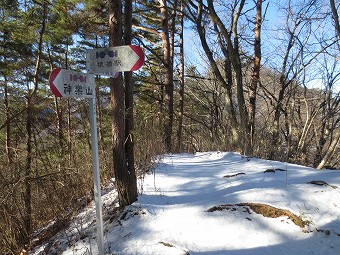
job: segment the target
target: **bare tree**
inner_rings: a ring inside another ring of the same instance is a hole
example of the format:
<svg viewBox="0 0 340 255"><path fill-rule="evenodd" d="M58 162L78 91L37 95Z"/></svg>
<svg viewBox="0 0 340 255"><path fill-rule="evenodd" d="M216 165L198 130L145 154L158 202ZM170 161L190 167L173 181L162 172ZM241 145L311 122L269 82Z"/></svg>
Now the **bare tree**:
<svg viewBox="0 0 340 255"><path fill-rule="evenodd" d="M272 142L273 148L270 153L269 157L274 158L276 153L283 154L277 148L286 141L280 139L282 115L287 115L289 99L292 94L288 92L298 84L301 75L306 69L310 65L315 62L316 58L330 46L329 42L325 45L319 44L317 48L313 43L315 39L313 32L313 23L322 19L318 15L317 11L319 9L317 1L313 0L301 3L290 1L282 8L286 14L285 26L282 31L287 39L283 39L280 48L275 49L276 53L280 50L283 54L281 57L282 61L279 67L274 67L279 72L279 85L278 92L272 95L272 99L274 103L274 113L272 129ZM289 139L290 135L289 134L284 137ZM284 130L289 133L289 128ZM287 151L291 151L289 147Z"/></svg>
<svg viewBox="0 0 340 255"><path fill-rule="evenodd" d="M332 156L336 158L338 153L336 150L338 150L340 127L339 128L340 120L340 102L339 91L336 95L336 85L340 78L340 73L338 72L339 62L334 55L324 54L323 64L320 69L320 73L322 73L324 88L319 100L318 115L313 124L314 128L316 144L316 153L314 157L314 166L321 170L325 165L332 166ZM337 52L337 47L334 47L334 52Z"/></svg>
<svg viewBox="0 0 340 255"><path fill-rule="evenodd" d="M227 77L225 79L214 56L213 52L209 45L206 30L206 15L208 11L208 7L204 5L202 1L197 1L197 6L193 1L189 1L191 9L188 6L188 17L196 26L199 37L204 51L215 76L223 88L227 90L225 101L229 115L230 124L226 123L231 128L232 136L231 142L235 147L239 147L241 143L240 142L239 126L234 105L234 100L231 91L233 84L233 79L231 70L232 64L232 59L230 50L233 50L233 45L230 38L231 34L227 29L215 11L212 1L208 1L210 18L214 22L215 26L214 27L218 36L219 44L225 57L226 71ZM230 40L226 48L224 45L226 40ZM239 7L242 9L242 3L244 4L243 0Z"/></svg>
<svg viewBox="0 0 340 255"><path fill-rule="evenodd" d="M340 132L338 129L335 134L334 138L331 143L326 152L320 163L318 164L317 169L322 169L326 164L333 154L336 153L336 149L338 145L340 142ZM337 160L340 158L336 159Z"/></svg>

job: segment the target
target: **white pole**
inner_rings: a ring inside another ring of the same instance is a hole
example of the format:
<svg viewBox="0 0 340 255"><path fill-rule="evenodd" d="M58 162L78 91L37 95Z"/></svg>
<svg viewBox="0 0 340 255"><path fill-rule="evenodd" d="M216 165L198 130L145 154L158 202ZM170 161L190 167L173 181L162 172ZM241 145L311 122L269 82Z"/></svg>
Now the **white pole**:
<svg viewBox="0 0 340 255"><path fill-rule="evenodd" d="M99 167L98 144L97 124L96 115L96 96L94 92L94 97L90 98L89 105L90 122L91 128L92 155L92 160L94 183L94 196L96 208L96 218L97 232L97 236L99 255L104 255L103 229L102 210L101 198L100 175Z"/></svg>

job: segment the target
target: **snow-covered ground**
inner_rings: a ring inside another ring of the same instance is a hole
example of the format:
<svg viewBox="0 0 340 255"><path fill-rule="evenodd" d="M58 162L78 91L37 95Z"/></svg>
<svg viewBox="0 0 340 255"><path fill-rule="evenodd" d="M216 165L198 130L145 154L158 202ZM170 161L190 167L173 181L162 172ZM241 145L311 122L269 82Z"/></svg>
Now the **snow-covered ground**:
<svg viewBox="0 0 340 255"><path fill-rule="evenodd" d="M118 213L112 208L116 201L116 194L114 190L103 192L102 200L103 204L105 249L107 254L137 255L178 255L182 254L199 255L243 255L252 254L256 255L317 254L340 255L340 172L335 170L318 170L297 165L252 158L244 158L238 153L206 152L205 153L170 155L164 156L152 174L139 181L140 196L137 202ZM41 246L30 252L30 254L62 254L66 255L83 254L98 254L96 242L95 213L94 205L90 205L73 220L69 227ZM308 225L303 228L299 227L287 216L271 218L256 213L240 203L260 203L287 210L299 217ZM328 184L322 186L309 183L315 181L322 181Z"/></svg>

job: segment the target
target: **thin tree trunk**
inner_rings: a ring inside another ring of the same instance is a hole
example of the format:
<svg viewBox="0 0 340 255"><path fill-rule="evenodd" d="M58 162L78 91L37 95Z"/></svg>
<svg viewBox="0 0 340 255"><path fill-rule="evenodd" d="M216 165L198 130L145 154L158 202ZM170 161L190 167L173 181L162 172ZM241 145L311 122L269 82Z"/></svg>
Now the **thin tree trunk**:
<svg viewBox="0 0 340 255"><path fill-rule="evenodd" d="M177 152L181 152L183 148L182 145L182 135L183 123L184 103L184 91L185 87L184 76L184 66L185 68L184 61L184 46L183 42L184 30L184 15L183 10L184 12L184 7L183 0L181 0L181 4L180 25L179 45L180 49L180 84L179 97L180 95L179 102L179 114L178 121L177 142Z"/></svg>
<svg viewBox="0 0 340 255"><path fill-rule="evenodd" d="M13 162L12 144L11 137L12 136L11 131L10 111L10 106L8 89L7 76L8 75L4 75L4 104L6 120L6 142L5 140L6 146L6 150L7 160L8 166L11 166Z"/></svg>
<svg viewBox="0 0 340 255"><path fill-rule="evenodd" d="M261 63L261 35L262 13L262 0L257 0L256 9L256 19L255 28L254 35L255 33L254 49L254 53L255 57L254 60L253 71L251 80L251 84L249 92L249 116L250 136L250 141L251 149L253 148L254 142L255 121L256 107L256 98L257 88L259 80Z"/></svg>
<svg viewBox="0 0 340 255"><path fill-rule="evenodd" d="M233 98L232 92L233 80L232 67L229 55L229 52L227 48L226 51L226 55L225 53L226 58L224 62L226 81L227 86L225 87L226 91L225 102L226 100L227 110L228 108L230 113L231 111L231 128L233 140L233 144L231 148L231 149L238 148L239 146L239 141L238 124L235 111L234 109L233 102L232 98Z"/></svg>
<svg viewBox="0 0 340 255"><path fill-rule="evenodd" d="M72 162L72 134L71 117L71 105L70 98L67 98L67 135L68 157L68 161L71 162Z"/></svg>
<svg viewBox="0 0 340 255"><path fill-rule="evenodd" d="M8 89L8 84L7 75L5 71L3 74L4 100L4 105L6 120L6 132L5 145L7 160L8 166L11 166L13 161L11 134L10 110L10 105ZM7 58L7 46L6 48L7 41L6 43L7 36L4 36L8 34L9 33L5 32L3 37L3 41L4 55L3 53L4 61L4 62L6 66Z"/></svg>
<svg viewBox="0 0 340 255"><path fill-rule="evenodd" d="M177 10L178 0L174 0L172 6L171 22L170 31L169 44L170 42L170 54L171 64L171 68L173 71L174 55L174 51L176 28L176 24Z"/></svg>
<svg viewBox="0 0 340 255"><path fill-rule="evenodd" d="M43 2L42 7L43 8L41 25L42 25L39 35L38 48L38 53L34 73L33 79L34 85L32 92L28 88L27 103L27 108L26 112L27 116L26 123L27 141L26 146L26 152L25 175L24 184L25 190L23 195L24 199L25 212L24 219L27 242L27 245L30 241L32 230L32 199L31 192L32 194L31 180L30 182L32 171L32 157L33 149L32 151L33 141L32 123L33 119L33 109L36 93L38 89L39 79L39 74L42 56L43 37L45 32L46 27L47 9L47 2Z"/></svg>
<svg viewBox="0 0 340 255"><path fill-rule="evenodd" d="M32 206L31 187L31 183L30 181L32 169L32 142L33 144L32 137L32 104L31 102L33 98L33 94L28 96L27 102L26 117L26 130L27 134L26 151L25 175L24 189L25 188L23 197L24 201L25 211L24 219L25 225L25 229L26 243L28 244L30 241L30 236L32 232Z"/></svg>
<svg viewBox="0 0 340 255"><path fill-rule="evenodd" d="M58 133L58 137L60 149L61 155L63 155L63 146L64 148L63 139L64 135L63 134L63 127L62 112L62 108L57 97L54 98L55 107L57 115Z"/></svg>
<svg viewBox="0 0 340 255"><path fill-rule="evenodd" d="M134 90L134 85L132 79L132 72L124 72L125 82L125 106L126 110L125 123L125 151L127 164L127 168L129 176L129 190L130 194L129 196L131 201L137 200L137 185L135 169L134 146L134 106L133 102ZM125 0L125 29L124 33L125 37L125 44L130 46L132 39L132 0Z"/></svg>
<svg viewBox="0 0 340 255"><path fill-rule="evenodd" d="M71 102L70 98L67 98L67 148L68 164L70 167L70 163L74 160L72 160L72 135L71 116ZM69 68L68 55L69 45L69 41L67 44L67 48L65 54L65 66L67 70ZM65 177L66 179L66 174Z"/></svg>
<svg viewBox="0 0 340 255"><path fill-rule="evenodd" d="M305 157L306 147L306 141L311 128L315 118L317 115L319 111L319 109L313 109L310 115L309 112L309 107L307 103L307 100L305 100L306 102L306 120L303 127L302 132L299 139L296 151L297 156L300 157ZM323 132L324 128L325 127L321 128L321 135ZM324 122L322 125L324 126Z"/></svg>
<svg viewBox="0 0 340 255"><path fill-rule="evenodd" d="M328 161L329 159L335 151L338 144L340 140L340 131L338 131L335 136L335 137L331 143L327 151L321 161L317 167L317 169L322 169Z"/></svg>
<svg viewBox="0 0 340 255"><path fill-rule="evenodd" d="M161 17L162 29L161 35L163 50L164 78L165 94L164 101L165 113L164 126L165 144L167 152L172 152L172 139L173 117L173 72L171 56L171 48L169 36L168 11L167 4L167 0L158 0L160 5L160 10L162 18Z"/></svg>
<svg viewBox="0 0 340 255"><path fill-rule="evenodd" d="M340 30L339 17L337 9L335 4L335 0L330 0L331 10L332 10L332 14L334 21L335 26L338 37L340 38Z"/></svg>

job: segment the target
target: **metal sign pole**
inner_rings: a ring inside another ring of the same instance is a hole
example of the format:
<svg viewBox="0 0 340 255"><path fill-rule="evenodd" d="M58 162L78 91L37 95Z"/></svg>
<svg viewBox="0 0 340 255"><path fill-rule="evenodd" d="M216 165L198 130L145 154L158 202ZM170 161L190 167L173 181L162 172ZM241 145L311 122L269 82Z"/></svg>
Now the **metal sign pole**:
<svg viewBox="0 0 340 255"><path fill-rule="evenodd" d="M92 154L93 175L94 179L94 196L96 208L96 218L98 245L99 255L104 255L103 227L102 212L101 196L100 177L99 165L98 146L97 122L96 117L96 96L94 92L94 96L89 100L89 110L90 118L91 132Z"/></svg>

